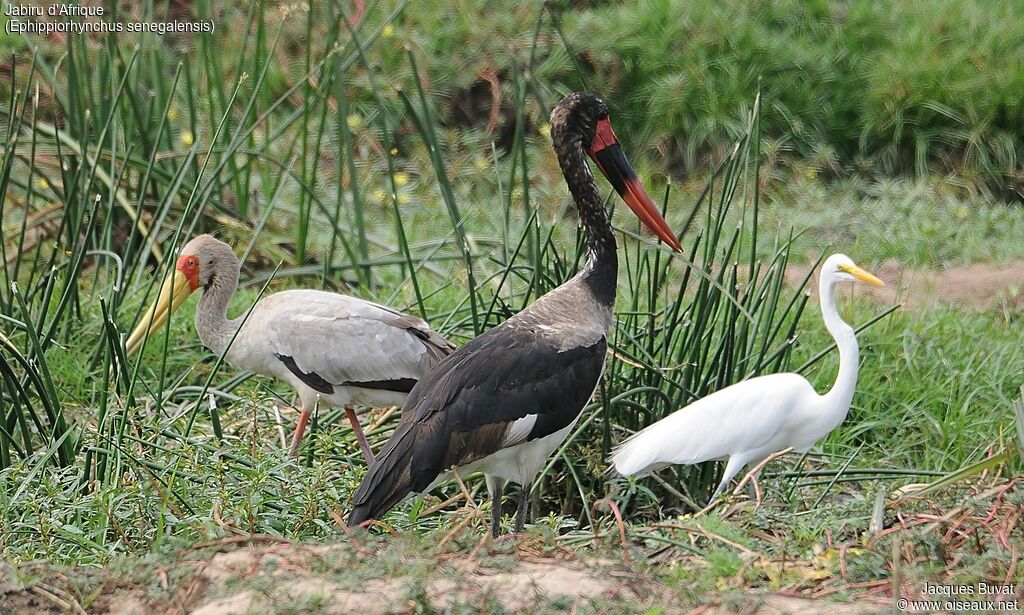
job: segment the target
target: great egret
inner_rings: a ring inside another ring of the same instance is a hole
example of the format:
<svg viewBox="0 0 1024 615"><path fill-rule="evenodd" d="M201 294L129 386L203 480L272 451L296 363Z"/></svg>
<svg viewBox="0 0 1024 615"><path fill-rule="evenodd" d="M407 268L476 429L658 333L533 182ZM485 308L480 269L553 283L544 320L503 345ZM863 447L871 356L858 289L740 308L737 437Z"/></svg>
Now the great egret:
<svg viewBox="0 0 1024 615"><path fill-rule="evenodd" d="M150 331L157 331L196 289L203 288L194 323L204 346L217 354L228 348L225 360L231 365L288 382L298 391L302 409L292 442L291 456L297 452L310 412L319 399L322 406L343 406L368 462L373 458L351 404L395 406L403 402L417 380L455 348L422 320L358 298L323 291L299 289L277 292L259 301L245 320L226 318L227 305L238 284L240 263L229 245L205 233L183 245L174 273L165 282L153 304L126 341L126 355L135 354Z"/></svg>
<svg viewBox="0 0 1024 615"><path fill-rule="evenodd" d="M839 353L839 369L835 384L825 395L819 395L805 378L794 373L765 375L737 383L698 400L633 435L616 448L610 458L614 469L623 476L645 474L673 464L695 464L711 460L727 460L723 476L712 498L721 494L733 477L745 466L758 464L773 454L791 447L798 452L805 452L842 422L848 413L857 381L859 352L854 330L841 319L835 304L836 287L841 283L859 281L878 286L885 286L881 280L859 267L847 256L835 253L821 265L819 284L820 307L826 328L835 340Z"/></svg>

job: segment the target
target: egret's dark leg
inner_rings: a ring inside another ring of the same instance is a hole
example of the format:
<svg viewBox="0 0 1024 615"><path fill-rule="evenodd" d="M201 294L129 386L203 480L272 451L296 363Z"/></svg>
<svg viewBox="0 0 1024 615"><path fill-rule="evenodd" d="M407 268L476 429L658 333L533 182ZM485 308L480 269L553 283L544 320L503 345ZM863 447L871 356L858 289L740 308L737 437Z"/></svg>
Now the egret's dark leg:
<svg viewBox="0 0 1024 615"><path fill-rule="evenodd" d="M757 500L757 490L755 485L759 479L760 470L752 475L751 479L747 485L747 490L750 500ZM756 462L760 464L760 461Z"/></svg>
<svg viewBox="0 0 1024 615"><path fill-rule="evenodd" d="M516 516L515 533L522 533L529 514L529 495L531 490L532 480L530 482L521 486Z"/></svg>
<svg viewBox="0 0 1024 615"><path fill-rule="evenodd" d="M366 459L368 464L373 464L375 457L371 449L359 422L354 409L347 405L343 408L355 434L359 446Z"/></svg>
<svg viewBox="0 0 1024 615"><path fill-rule="evenodd" d="M491 532L493 538L498 538L500 533L501 514L503 491L504 491L505 481L488 475L486 478L489 494L492 501L491 524Z"/></svg>
<svg viewBox="0 0 1024 615"><path fill-rule="evenodd" d="M294 458L297 456L297 452L301 443L302 437L310 416L310 410L306 408L302 408L295 430L289 454L290 457Z"/></svg>

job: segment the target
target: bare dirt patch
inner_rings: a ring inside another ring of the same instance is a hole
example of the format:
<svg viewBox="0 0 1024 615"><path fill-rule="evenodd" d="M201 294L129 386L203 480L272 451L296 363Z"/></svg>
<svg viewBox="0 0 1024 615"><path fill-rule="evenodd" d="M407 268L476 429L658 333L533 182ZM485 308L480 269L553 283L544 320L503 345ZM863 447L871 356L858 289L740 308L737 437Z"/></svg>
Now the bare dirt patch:
<svg viewBox="0 0 1024 615"><path fill-rule="evenodd" d="M389 569L394 563L366 561L380 554L361 553L350 544L308 545L283 543L232 546L230 550L192 559L187 552L172 565L153 567L148 588L145 579L94 578L91 591L81 592L82 584L53 582L56 575L33 566L17 571L10 566L0 571L0 613L193 613L199 615L236 615L279 611L329 613L406 613L469 608L472 612L509 611L553 612L601 603L672 604L675 600L667 589L651 579L639 576L608 560L561 557L517 558L504 562L481 564L472 557L428 567L410 561L408 572Z"/></svg>
<svg viewBox="0 0 1024 615"><path fill-rule="evenodd" d="M778 594L753 593L739 604L701 607L692 611L687 615L819 615L823 613L842 615L870 615L892 611L889 601L873 599L859 601L855 603L828 603L818 600Z"/></svg>
<svg viewBox="0 0 1024 615"><path fill-rule="evenodd" d="M909 268L896 261L888 261L874 271L888 286L880 288L860 284L853 286L849 292L854 295L869 297L886 304L899 303L914 308L924 308L939 305L948 305L958 308L985 311L995 309L1014 309L1024 306L1024 261L1011 261L999 263L979 263L952 267L940 270L933 270ZM787 279L797 283L806 276L809 266L793 266L787 272Z"/></svg>
<svg viewBox="0 0 1024 615"><path fill-rule="evenodd" d="M692 611L694 605L650 575L625 568L620 562L598 558L582 558L558 552L522 557L513 552L483 563L471 554L425 567L419 561L367 562L382 555L362 551L349 543L318 545L258 544L232 544L229 551L206 553L203 557L185 550L173 564L143 565L128 578L101 571L86 572L90 582L74 581L74 573L54 573L31 565L19 571L9 567L0 569L0 613L48 613L241 615L251 613L296 612L343 614L450 612L643 612L653 608L662 613L702 613L706 615L733 613L819 613L825 610L842 615L858 615L881 612L884 602L832 603L763 592L750 592L725 604L709 604Z"/></svg>
<svg viewBox="0 0 1024 615"><path fill-rule="evenodd" d="M483 612L499 608L507 611L542 610L559 605L580 605L603 599L615 599L623 589L615 579L633 580L633 574L619 570L614 562L555 558L520 559L508 569L477 565L469 558L453 566L438 566L434 571L415 578L400 573L384 578L346 580L317 570L327 561L342 561L354 554L344 545L280 545L275 547L250 548L214 555L200 573L208 584L207 596L226 595L204 603L194 612L208 615L270 611L283 604L325 613L400 613L421 611L423 606L443 610L467 606ZM272 593L253 591L258 587L274 587ZM664 588L650 588L664 595ZM231 591L239 585L246 587Z"/></svg>

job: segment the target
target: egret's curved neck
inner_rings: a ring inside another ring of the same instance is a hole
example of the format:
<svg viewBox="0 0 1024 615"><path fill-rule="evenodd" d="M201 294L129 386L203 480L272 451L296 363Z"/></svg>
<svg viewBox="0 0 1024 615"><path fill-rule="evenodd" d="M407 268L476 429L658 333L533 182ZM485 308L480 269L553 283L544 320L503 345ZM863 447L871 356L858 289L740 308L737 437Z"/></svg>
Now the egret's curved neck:
<svg viewBox="0 0 1024 615"><path fill-rule="evenodd" d="M830 402L829 408L835 410L845 416L855 390L859 366L859 349L853 328L842 320L836 307L835 300L837 281L831 276L823 275L819 284L820 306L826 328L835 340L839 353L839 368L836 381L824 398Z"/></svg>
<svg viewBox="0 0 1024 615"><path fill-rule="evenodd" d="M239 271L238 260L233 263L228 263L211 277L210 282L203 290L199 301L195 319L196 328L203 345L216 354L222 354L229 344L239 323L227 318L227 305L238 285Z"/></svg>

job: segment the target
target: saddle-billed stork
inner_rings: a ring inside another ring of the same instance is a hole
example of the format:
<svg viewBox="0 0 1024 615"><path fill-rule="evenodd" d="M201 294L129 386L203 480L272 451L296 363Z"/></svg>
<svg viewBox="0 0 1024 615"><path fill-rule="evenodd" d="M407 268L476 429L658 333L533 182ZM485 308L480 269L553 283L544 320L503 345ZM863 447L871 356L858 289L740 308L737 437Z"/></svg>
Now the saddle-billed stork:
<svg viewBox="0 0 1024 615"><path fill-rule="evenodd" d="M858 374L858 346L854 329L842 320L835 305L836 288L841 283L859 281L878 286L885 285L878 278L859 267L847 256L835 253L821 265L819 281L819 302L825 326L834 339L839 351L839 368L837 378L831 390L820 396L805 378L795 373L770 374L739 382L698 400L638 432L622 443L613 453L611 460L613 466L620 475L645 474L672 464L694 464L711 460L728 460L721 481L713 495L712 500L722 493L734 476L747 464L756 466L773 454L791 447L798 452L805 452L844 420L852 402Z"/></svg>
<svg viewBox="0 0 1024 615"><path fill-rule="evenodd" d="M422 320L374 303L331 292L302 289L277 292L260 300L246 317L227 319L228 302L238 286L240 263L230 246L206 233L190 240L182 249L173 274L165 281L157 298L126 341L126 355L135 354L151 331L157 331L196 289L203 288L194 321L201 341L210 351L220 354L227 348L225 360L233 366L282 380L292 385L300 395L301 411L289 454L295 457L311 411L318 401L325 406L343 407L368 462L374 459L351 404L371 406L401 405L418 380L455 348Z"/></svg>
<svg viewBox="0 0 1024 615"><path fill-rule="evenodd" d="M609 217L585 157L590 156L621 197L647 227L677 252L680 244L636 177L613 132L605 103L591 94L575 93L564 98L550 113L551 136L558 161L573 198L587 240L588 258L578 274L502 324L481 335L451 354L414 387L403 409L403 417L354 494L350 526L378 518L412 493L423 493L456 468L459 473L484 472L492 504L491 532L498 536L503 488L509 481L521 485L515 531L523 530L527 512L527 494L541 465L572 429L596 388L604 366L617 280L616 243Z"/></svg>

